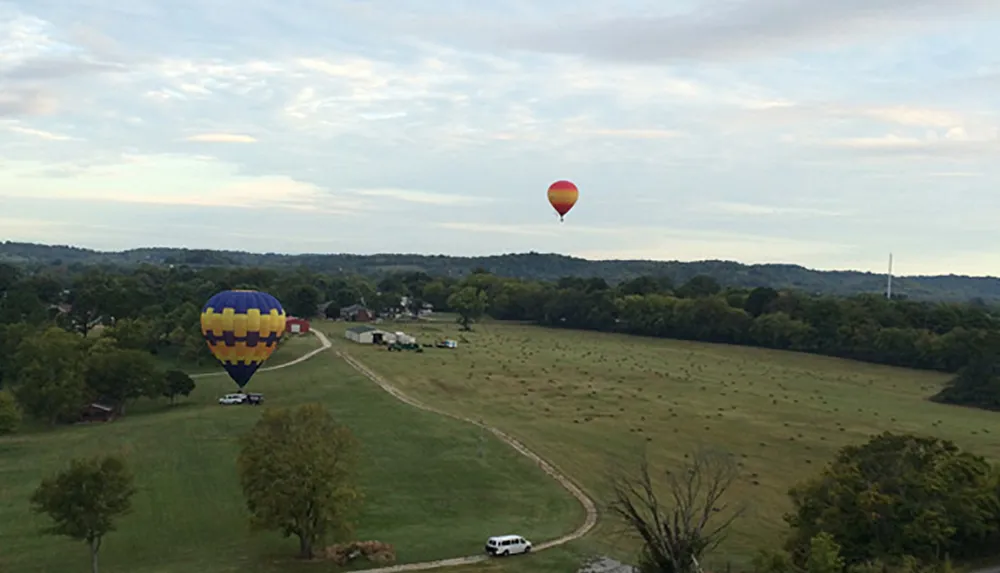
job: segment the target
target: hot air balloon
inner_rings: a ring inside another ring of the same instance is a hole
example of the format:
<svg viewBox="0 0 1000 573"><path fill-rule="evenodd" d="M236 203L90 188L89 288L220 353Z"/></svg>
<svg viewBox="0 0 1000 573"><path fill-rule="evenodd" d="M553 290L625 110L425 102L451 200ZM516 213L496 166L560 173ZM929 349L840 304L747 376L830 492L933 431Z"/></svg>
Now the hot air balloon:
<svg viewBox="0 0 1000 573"><path fill-rule="evenodd" d="M249 290L226 290L213 295L202 309L201 318L202 333L211 351L231 377L242 390L258 369L274 351L285 328L286 314L278 300L267 293Z"/></svg>
<svg viewBox="0 0 1000 573"><path fill-rule="evenodd" d="M577 201L579 194L577 187L571 181L561 180L552 184L548 189L548 197L549 201L552 206L560 216L560 221L563 221L563 216L570 211Z"/></svg>

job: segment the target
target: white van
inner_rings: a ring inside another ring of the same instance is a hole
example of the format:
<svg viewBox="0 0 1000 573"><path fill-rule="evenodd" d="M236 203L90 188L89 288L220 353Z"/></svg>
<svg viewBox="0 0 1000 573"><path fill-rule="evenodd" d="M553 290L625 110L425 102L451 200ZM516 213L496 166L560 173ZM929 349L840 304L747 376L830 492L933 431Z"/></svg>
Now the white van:
<svg viewBox="0 0 1000 573"><path fill-rule="evenodd" d="M532 547L531 542L517 535L505 535L501 536L491 537L487 540L485 547L485 551L488 555L495 556L505 556L530 552Z"/></svg>

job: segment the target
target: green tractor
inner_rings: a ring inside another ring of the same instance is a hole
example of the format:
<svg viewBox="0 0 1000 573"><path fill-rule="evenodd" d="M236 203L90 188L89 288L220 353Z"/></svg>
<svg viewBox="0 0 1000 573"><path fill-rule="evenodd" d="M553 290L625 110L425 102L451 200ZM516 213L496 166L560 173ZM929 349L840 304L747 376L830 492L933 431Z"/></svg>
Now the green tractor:
<svg viewBox="0 0 1000 573"><path fill-rule="evenodd" d="M397 351L401 352L407 350L415 351L419 353L423 353L423 349L418 344L414 343L401 343L395 342L387 346L387 351Z"/></svg>

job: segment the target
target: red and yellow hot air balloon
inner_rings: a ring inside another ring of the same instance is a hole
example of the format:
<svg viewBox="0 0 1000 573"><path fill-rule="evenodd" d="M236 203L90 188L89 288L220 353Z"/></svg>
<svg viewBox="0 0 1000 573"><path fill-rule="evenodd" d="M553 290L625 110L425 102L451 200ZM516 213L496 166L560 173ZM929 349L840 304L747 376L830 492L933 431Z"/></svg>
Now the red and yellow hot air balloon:
<svg viewBox="0 0 1000 573"><path fill-rule="evenodd" d="M578 188L572 182L564 180L559 180L548 187L548 197L549 201L552 206L560 216L560 221L563 221L563 216L570 211L577 201L579 194Z"/></svg>

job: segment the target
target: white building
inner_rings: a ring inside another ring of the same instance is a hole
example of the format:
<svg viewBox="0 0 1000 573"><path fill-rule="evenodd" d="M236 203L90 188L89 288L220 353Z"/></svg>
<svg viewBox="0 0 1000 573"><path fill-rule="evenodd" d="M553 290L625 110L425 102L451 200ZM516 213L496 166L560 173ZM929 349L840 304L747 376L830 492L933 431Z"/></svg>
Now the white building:
<svg viewBox="0 0 1000 573"><path fill-rule="evenodd" d="M368 325L358 325L345 330L345 338L354 342L362 344L380 344L385 341L389 333Z"/></svg>

